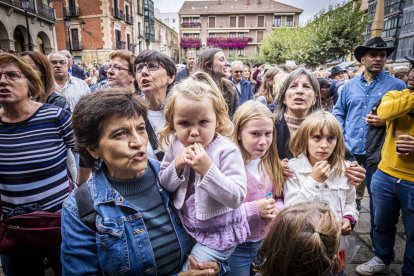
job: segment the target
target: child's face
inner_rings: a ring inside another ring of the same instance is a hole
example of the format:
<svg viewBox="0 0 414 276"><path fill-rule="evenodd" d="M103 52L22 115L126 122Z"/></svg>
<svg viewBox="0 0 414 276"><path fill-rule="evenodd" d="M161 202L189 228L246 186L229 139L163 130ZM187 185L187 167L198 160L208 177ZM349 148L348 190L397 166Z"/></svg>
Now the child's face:
<svg viewBox="0 0 414 276"><path fill-rule="evenodd" d="M217 122L216 114L211 99L207 98L203 98L202 100L194 100L183 97L177 99L174 109L174 118L173 120L175 132L178 139L183 145L188 146L195 143L199 143L206 147L214 138L216 132Z"/></svg>
<svg viewBox="0 0 414 276"><path fill-rule="evenodd" d="M240 132L238 138L241 142L242 147L249 153L251 160L263 157L269 148L273 140L273 129L274 125L272 120L269 118L263 118L261 119L254 119L248 122L243 128Z"/></svg>
<svg viewBox="0 0 414 276"><path fill-rule="evenodd" d="M317 133L312 133L308 139L308 157L310 162L312 166L319 161L326 160L330 157L334 150L337 143L337 137L333 136L334 135L329 134L326 127L322 128L322 133L316 132Z"/></svg>

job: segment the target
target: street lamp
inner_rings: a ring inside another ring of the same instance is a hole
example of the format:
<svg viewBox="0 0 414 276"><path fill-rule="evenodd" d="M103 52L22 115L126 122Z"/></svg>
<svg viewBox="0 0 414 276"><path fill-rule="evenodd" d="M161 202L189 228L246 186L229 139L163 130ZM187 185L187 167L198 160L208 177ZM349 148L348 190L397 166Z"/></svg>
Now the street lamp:
<svg viewBox="0 0 414 276"><path fill-rule="evenodd" d="M28 19L28 13L29 4L29 0L22 0L21 3L24 10L25 17L26 23L27 33L28 45L29 51L33 51L33 46L30 33L30 29Z"/></svg>

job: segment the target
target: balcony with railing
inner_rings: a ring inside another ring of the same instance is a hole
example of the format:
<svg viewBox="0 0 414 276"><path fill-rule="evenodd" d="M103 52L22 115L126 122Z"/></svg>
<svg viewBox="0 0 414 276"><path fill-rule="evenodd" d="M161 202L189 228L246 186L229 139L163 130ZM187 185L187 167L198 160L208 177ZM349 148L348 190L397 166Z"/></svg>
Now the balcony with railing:
<svg viewBox="0 0 414 276"><path fill-rule="evenodd" d="M70 45L69 42L66 43L67 49L71 49L73 51L79 51L83 49L83 46L81 41L77 40L73 40L73 42L72 40Z"/></svg>
<svg viewBox="0 0 414 276"><path fill-rule="evenodd" d="M113 11L113 17L117 18L118 19L125 20L125 16L123 11L117 8L114 8Z"/></svg>
<svg viewBox="0 0 414 276"><path fill-rule="evenodd" d="M80 10L78 6L71 6L73 7L64 8L64 16L67 17L79 17L80 15Z"/></svg>
<svg viewBox="0 0 414 276"><path fill-rule="evenodd" d="M181 27L184 28L201 28L201 23L199 22L183 22L182 24L181 22Z"/></svg>
<svg viewBox="0 0 414 276"><path fill-rule="evenodd" d="M125 22L128 24L133 25L134 23L134 17L132 16L127 15L126 17L125 15Z"/></svg>
<svg viewBox="0 0 414 276"><path fill-rule="evenodd" d="M34 1L32 0L28 0L27 2L27 6L26 10L27 12L32 14L41 18L43 18L50 22L55 22L54 9L43 4L38 2L36 8ZM24 11L25 9L23 6L23 1L21 0L0 0L0 4L4 4L10 7L16 8L21 10Z"/></svg>
<svg viewBox="0 0 414 276"><path fill-rule="evenodd" d="M116 41L116 49L125 49L126 47L126 42L124 41Z"/></svg>
<svg viewBox="0 0 414 276"><path fill-rule="evenodd" d="M128 47L128 52L129 50L132 54L134 51L134 46L130 45Z"/></svg>

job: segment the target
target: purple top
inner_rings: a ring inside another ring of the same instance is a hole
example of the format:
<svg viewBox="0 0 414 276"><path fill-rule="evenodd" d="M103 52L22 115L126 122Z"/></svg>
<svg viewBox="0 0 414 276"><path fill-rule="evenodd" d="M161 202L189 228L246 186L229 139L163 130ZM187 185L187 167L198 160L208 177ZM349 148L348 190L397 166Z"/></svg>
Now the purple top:
<svg viewBox="0 0 414 276"><path fill-rule="evenodd" d="M245 201L244 206L246 210L249 226L251 233L248 237L246 241L252 242L262 240L266 237L270 229L272 222L268 222L260 217L259 211L258 209L257 200L264 199L269 192L274 194L273 187L270 177L267 172L265 175L259 182L246 168L247 182L248 188L247 196ZM277 197L273 196L276 202L275 203L276 208L280 210L284 209L283 197Z"/></svg>
<svg viewBox="0 0 414 276"><path fill-rule="evenodd" d="M178 140L174 140L167 151L161 165L160 177L161 185L167 190L173 194L173 201L182 222L188 232L197 242L216 250L225 250L244 242L250 233L245 211L242 207L246 194L246 178L242 156L236 145L228 139L218 134L217 136L205 149L213 163L204 178L194 171L194 181L189 166L185 167L181 176L178 176L175 167L175 159L184 147Z"/></svg>

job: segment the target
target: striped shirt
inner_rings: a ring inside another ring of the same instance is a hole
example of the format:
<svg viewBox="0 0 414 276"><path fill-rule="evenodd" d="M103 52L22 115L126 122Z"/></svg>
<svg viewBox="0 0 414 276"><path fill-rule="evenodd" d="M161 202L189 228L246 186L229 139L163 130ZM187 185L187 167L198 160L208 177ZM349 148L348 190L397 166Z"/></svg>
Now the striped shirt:
<svg viewBox="0 0 414 276"><path fill-rule="evenodd" d="M141 214L148 233L155 259L157 268L157 275L169 275L180 272L180 248L177 236L174 229L172 222L156 185L156 175L148 165L146 171L143 175L131 180L121 180L112 178L108 174L108 178L112 186L132 204Z"/></svg>
<svg viewBox="0 0 414 276"><path fill-rule="evenodd" d="M60 210L63 202L69 194L69 186L66 163L67 149L74 147L74 136L71 124L71 113L53 105L43 104L29 119L16 123L7 123L0 121L0 189L3 212L7 213L16 207L32 203L39 203L42 210L55 211Z"/></svg>

